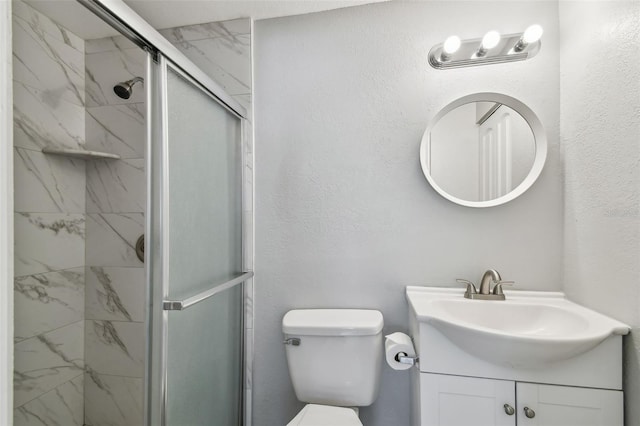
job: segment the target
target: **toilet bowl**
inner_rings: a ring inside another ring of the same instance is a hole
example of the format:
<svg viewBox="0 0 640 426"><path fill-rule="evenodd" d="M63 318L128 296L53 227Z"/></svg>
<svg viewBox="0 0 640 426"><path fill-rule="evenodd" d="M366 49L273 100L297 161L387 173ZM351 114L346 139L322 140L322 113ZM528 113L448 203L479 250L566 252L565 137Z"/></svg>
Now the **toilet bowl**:
<svg viewBox="0 0 640 426"><path fill-rule="evenodd" d="M363 426L358 417L357 409L342 407L311 404L307 404L286 426Z"/></svg>
<svg viewBox="0 0 640 426"><path fill-rule="evenodd" d="M285 349L291 380L298 400L308 403L288 424L288 426L363 426L358 417L358 407L371 405L378 396L383 355L383 344L382 339L383 317L379 311L358 309L305 309L289 311L284 317L282 324L284 336Z"/></svg>

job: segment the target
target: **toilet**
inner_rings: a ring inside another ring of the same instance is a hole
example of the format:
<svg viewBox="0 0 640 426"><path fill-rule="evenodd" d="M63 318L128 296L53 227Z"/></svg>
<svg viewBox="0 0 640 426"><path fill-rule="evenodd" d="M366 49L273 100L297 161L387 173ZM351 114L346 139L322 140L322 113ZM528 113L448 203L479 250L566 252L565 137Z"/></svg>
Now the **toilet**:
<svg viewBox="0 0 640 426"><path fill-rule="evenodd" d="M286 426L363 426L358 417L358 407L371 405L377 397L379 389L383 354L383 342L382 338L383 318L382 313L376 310L352 309L300 309L287 312L282 321L286 356L291 380L298 400L307 404Z"/></svg>

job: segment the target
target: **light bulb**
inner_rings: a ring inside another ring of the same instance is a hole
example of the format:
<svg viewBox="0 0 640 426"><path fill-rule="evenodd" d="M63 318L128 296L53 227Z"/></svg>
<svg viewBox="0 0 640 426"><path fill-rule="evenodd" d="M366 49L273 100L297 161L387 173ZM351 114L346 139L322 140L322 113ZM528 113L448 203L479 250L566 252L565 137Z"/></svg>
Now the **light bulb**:
<svg viewBox="0 0 640 426"><path fill-rule="evenodd" d="M446 39L443 45L443 52L450 55L451 54L455 53L460 47L461 43L461 41L459 37L454 35L455 36L451 36Z"/></svg>
<svg viewBox="0 0 640 426"><path fill-rule="evenodd" d="M512 52L518 53L521 52L531 43L537 42L541 37L543 33L543 29L539 24L535 24L528 27L523 34L516 44L513 48Z"/></svg>
<svg viewBox="0 0 640 426"><path fill-rule="evenodd" d="M487 50L489 50L497 46L500 40L500 34L496 31L490 31L485 34L485 35L482 40L482 49Z"/></svg>
<svg viewBox="0 0 640 426"><path fill-rule="evenodd" d="M543 29L539 24L535 24L528 27L525 31L522 37L523 42L527 44L533 43L539 40L543 33Z"/></svg>

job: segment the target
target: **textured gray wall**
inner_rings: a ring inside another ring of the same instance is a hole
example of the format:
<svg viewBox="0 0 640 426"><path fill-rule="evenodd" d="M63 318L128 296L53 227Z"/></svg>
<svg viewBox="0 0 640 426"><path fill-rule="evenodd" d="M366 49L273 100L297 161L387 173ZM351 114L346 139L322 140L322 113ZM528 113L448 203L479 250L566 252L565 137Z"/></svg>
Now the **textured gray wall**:
<svg viewBox="0 0 640 426"><path fill-rule="evenodd" d="M561 128L565 176L565 290L571 299L628 323L633 329L625 344L625 425L640 425L640 336L640 179L640 79L640 3L636 1L620 2L600 2L560 2L561 52Z"/></svg>
<svg viewBox="0 0 640 426"><path fill-rule="evenodd" d="M255 22L256 234L254 421L256 426L285 425L303 405L296 400L288 375L280 325L285 311L295 308L324 307L361 307L381 309L385 318L385 332L407 331L406 285L453 285L457 276L477 280L487 267L497 268L506 279L515 279L520 289L557 290L561 289L563 204L558 142L559 123L558 18L556 2L393 2L294 17ZM482 91L500 92L522 100L536 112L547 130L550 143L549 160L538 182L520 198L504 206L486 209L472 209L451 204L429 187L419 166L419 143L427 123L444 105L461 96ZM541 53L531 61L438 72L427 65L428 49L454 32L463 38L479 37L492 28L504 33L521 31L536 21L546 28ZM360 410L365 425L408 425L410 389L407 372L394 372L385 365L380 396L373 406Z"/></svg>

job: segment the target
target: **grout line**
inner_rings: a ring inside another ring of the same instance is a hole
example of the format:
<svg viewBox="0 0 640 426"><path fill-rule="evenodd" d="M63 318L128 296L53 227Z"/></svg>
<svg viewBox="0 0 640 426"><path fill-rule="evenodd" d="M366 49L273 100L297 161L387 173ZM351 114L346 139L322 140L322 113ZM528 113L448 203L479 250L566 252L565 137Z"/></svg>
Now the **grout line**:
<svg viewBox="0 0 640 426"><path fill-rule="evenodd" d="M87 268L93 267L104 268L118 268L137 269L144 269L144 265L142 266L108 266L102 265L86 264L88 265L83 265Z"/></svg>
<svg viewBox="0 0 640 426"><path fill-rule="evenodd" d="M146 213L143 211L123 212L105 212L99 211L101 212L89 212L85 214L90 215L110 215L135 214L140 214L144 215Z"/></svg>
<svg viewBox="0 0 640 426"><path fill-rule="evenodd" d="M110 104L98 105L94 106L86 107L87 110L101 108L117 106L126 105L144 105L147 103L143 101L141 102L130 102L126 103Z"/></svg>
<svg viewBox="0 0 640 426"><path fill-rule="evenodd" d="M84 212L46 212L22 211L14 210L14 213L19 214L46 214L67 215L86 215L86 213Z"/></svg>
<svg viewBox="0 0 640 426"><path fill-rule="evenodd" d="M50 333L61 329L78 323L84 323L82 324L84 327L85 318L84 320L84 316L82 319L76 320L70 323L68 323L50 330L48 330L26 338L16 342L13 343L17 344L22 343L32 339L36 339L37 337L41 335L45 335Z"/></svg>
<svg viewBox="0 0 640 426"><path fill-rule="evenodd" d="M239 37L249 37L249 48L251 43L251 33L240 33L236 34L222 35L211 37L205 37L192 39L174 40L169 39L169 37L165 37L174 45L179 44L189 44L193 42L207 40L213 40L224 39L227 41L233 41L234 38ZM187 25L186 27L177 27L159 30L159 32L176 29L182 29L187 28L191 25ZM216 21L212 23L227 22L226 21ZM203 24L192 24L196 26ZM249 19L247 18L237 18L240 19Z"/></svg>
<svg viewBox="0 0 640 426"><path fill-rule="evenodd" d="M115 214L121 215L124 214L143 214L145 213L140 211L124 212L106 212L100 211L102 212L88 212L85 214L90 215L96 215Z"/></svg>
<svg viewBox="0 0 640 426"><path fill-rule="evenodd" d="M16 410L35 400L40 398L47 394L56 390L61 386L70 382L85 374L84 370L77 375L70 379L66 381L61 383L55 387L33 398L17 407L12 408ZM84 398L84 382L83 384L83 400Z"/></svg>
<svg viewBox="0 0 640 426"><path fill-rule="evenodd" d="M85 322L90 321L94 322L99 321L104 321L112 323L117 323L136 324L144 324L147 322L143 321L133 321L119 320L105 319L85 318L84 320Z"/></svg>
<svg viewBox="0 0 640 426"><path fill-rule="evenodd" d="M42 275L52 273L56 273L68 271L81 268L83 269L87 266L85 265L82 265L78 266L74 266L66 268L56 270L40 272L36 273L17 276L14 276L14 280L16 279L35 276L38 275Z"/></svg>
<svg viewBox="0 0 640 426"><path fill-rule="evenodd" d="M109 48L109 50L104 50L97 52L95 52L85 53L85 57L87 56L94 55L98 55L108 53L123 53L129 51L138 51L142 49L133 43L131 47L117 48ZM118 35L110 37L103 37L106 38L111 38L118 37ZM124 37L125 41L126 39L129 44L130 41ZM89 39L92 40L100 40L98 39Z"/></svg>
<svg viewBox="0 0 640 426"><path fill-rule="evenodd" d="M21 214L48 214L69 215L85 215L88 213L82 212L42 212L24 211L14 210L14 213Z"/></svg>
<svg viewBox="0 0 640 426"><path fill-rule="evenodd" d="M101 373L94 369L93 371L99 375L102 376L116 377L132 379L144 381L144 377L139 377L120 375L111 374ZM89 373L85 371L84 374L89 374Z"/></svg>

